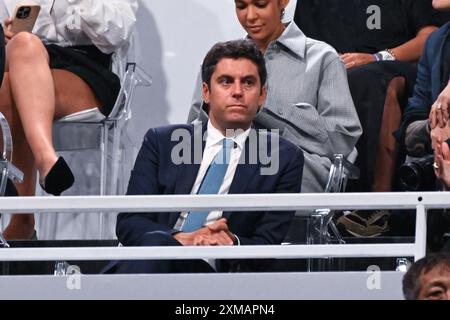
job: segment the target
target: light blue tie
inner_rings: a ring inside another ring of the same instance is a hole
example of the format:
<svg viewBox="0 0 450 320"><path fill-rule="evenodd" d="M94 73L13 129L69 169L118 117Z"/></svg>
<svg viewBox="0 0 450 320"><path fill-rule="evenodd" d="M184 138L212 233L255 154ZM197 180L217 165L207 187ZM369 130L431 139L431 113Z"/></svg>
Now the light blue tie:
<svg viewBox="0 0 450 320"><path fill-rule="evenodd" d="M218 194L219 191L222 184L228 167L231 151L234 141L230 139L223 139L223 146L222 148L215 157L209 167L197 194ZM187 232L191 232L200 229L203 225L210 211L190 211L182 226L180 231Z"/></svg>

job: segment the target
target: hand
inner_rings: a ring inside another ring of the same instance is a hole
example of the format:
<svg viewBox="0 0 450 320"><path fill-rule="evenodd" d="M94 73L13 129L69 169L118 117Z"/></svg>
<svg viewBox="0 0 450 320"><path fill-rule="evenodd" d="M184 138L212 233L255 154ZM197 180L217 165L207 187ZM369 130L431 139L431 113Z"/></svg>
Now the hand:
<svg viewBox="0 0 450 320"><path fill-rule="evenodd" d="M437 126L442 128L446 126L449 118L449 114L450 96L450 82L441 93L438 97L434 104L432 105L429 117L430 126L433 130Z"/></svg>
<svg viewBox="0 0 450 320"><path fill-rule="evenodd" d="M440 179L444 184L446 189L450 187L450 149L447 142L438 141L435 151L435 163L434 165L436 177Z"/></svg>
<svg viewBox="0 0 450 320"><path fill-rule="evenodd" d="M224 218L220 219L214 223L208 226L207 226L211 233L214 234L222 235L228 239L224 239L225 243L229 243L231 239L231 244L227 244L232 246L236 238L233 233L229 230L227 223L227 220Z"/></svg>
<svg viewBox="0 0 450 320"><path fill-rule="evenodd" d="M375 57L371 54L359 53L346 53L339 56L344 63L346 68L349 69L359 66L361 66L376 61Z"/></svg>
<svg viewBox="0 0 450 320"><path fill-rule="evenodd" d="M227 234L224 232L220 232L210 235L199 235L194 238L193 243L194 246L232 246L233 244L233 240L229 238Z"/></svg>
<svg viewBox="0 0 450 320"><path fill-rule="evenodd" d="M223 218L210 225L204 227L196 231L187 233L183 232L178 233L174 235L174 238L184 246L191 245L233 245L235 237L228 229L227 222L225 218Z"/></svg>
<svg viewBox="0 0 450 320"><path fill-rule="evenodd" d="M450 138L450 122L449 125L448 125L443 128L442 128L438 126L431 130L431 137L432 149L435 150L439 142L437 141L445 141Z"/></svg>
<svg viewBox="0 0 450 320"><path fill-rule="evenodd" d="M6 45L9 41L15 35L9 29L9 28L12 23L12 19L9 18L4 21L4 25L3 29L5 37L5 43Z"/></svg>

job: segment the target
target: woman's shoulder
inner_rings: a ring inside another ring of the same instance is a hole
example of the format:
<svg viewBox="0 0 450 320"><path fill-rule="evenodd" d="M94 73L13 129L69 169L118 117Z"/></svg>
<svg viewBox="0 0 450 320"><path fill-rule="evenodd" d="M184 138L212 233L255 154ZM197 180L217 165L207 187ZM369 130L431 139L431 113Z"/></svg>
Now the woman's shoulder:
<svg viewBox="0 0 450 320"><path fill-rule="evenodd" d="M336 50L330 45L322 41L307 37L306 40L306 53L307 57L318 57L319 59L323 59L327 61L331 62L332 60L339 59L339 56Z"/></svg>

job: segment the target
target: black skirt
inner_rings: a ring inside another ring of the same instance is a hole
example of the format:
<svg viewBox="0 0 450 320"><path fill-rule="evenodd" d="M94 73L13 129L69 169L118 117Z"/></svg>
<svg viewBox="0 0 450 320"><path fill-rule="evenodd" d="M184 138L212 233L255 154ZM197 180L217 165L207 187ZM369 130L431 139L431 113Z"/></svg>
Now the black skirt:
<svg viewBox="0 0 450 320"><path fill-rule="evenodd" d="M52 44L45 46L48 52L50 59L50 69L59 69L68 71L78 76L86 82L94 93L101 104L98 109L106 116L110 113L115 103L118 94L120 90L120 80L117 75L111 71L111 54L104 54L94 46L81 46L63 47Z"/></svg>

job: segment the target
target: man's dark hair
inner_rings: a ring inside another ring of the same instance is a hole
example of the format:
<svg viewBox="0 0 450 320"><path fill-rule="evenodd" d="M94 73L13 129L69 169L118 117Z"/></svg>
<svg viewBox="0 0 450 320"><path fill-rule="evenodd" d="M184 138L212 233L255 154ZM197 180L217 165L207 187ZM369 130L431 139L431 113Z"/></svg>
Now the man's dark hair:
<svg viewBox="0 0 450 320"><path fill-rule="evenodd" d="M441 252L439 253L433 253L415 262L409 269L403 278L403 293L406 300L416 300L418 296L421 289L421 281L420 279L422 275L427 273L433 269L437 267L442 267L446 268L450 270L450 252Z"/></svg>
<svg viewBox="0 0 450 320"><path fill-rule="evenodd" d="M207 83L208 87L210 87L212 74L214 73L217 64L224 58L228 58L235 59L244 58L249 60L256 64L261 82L261 87L265 84L267 77L267 72L263 55L254 42L247 39L242 39L240 40L228 41L215 44L209 51L204 59L202 66L202 81Z"/></svg>

